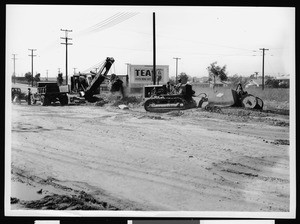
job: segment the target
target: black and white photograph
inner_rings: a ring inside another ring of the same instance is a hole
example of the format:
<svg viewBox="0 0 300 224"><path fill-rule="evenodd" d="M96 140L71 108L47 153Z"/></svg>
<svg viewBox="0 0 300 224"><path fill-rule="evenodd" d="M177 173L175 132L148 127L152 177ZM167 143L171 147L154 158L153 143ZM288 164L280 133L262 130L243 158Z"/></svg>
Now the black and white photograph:
<svg viewBox="0 0 300 224"><path fill-rule="evenodd" d="M196 6L81 5L6 4L5 55L5 216L31 216L164 217L227 217L256 218L295 218L296 204L295 73L295 7Z"/></svg>

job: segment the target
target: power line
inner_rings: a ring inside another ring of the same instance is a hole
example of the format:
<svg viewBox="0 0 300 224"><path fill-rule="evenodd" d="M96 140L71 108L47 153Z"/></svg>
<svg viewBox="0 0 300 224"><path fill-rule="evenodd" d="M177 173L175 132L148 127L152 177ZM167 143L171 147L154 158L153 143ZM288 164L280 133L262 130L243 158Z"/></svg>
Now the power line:
<svg viewBox="0 0 300 224"><path fill-rule="evenodd" d="M104 63L104 61L102 61L98 63L82 71L82 73L86 73L91 71L92 70L96 68L99 69L101 66L102 68L102 66Z"/></svg>
<svg viewBox="0 0 300 224"><path fill-rule="evenodd" d="M120 12L116 14L98 23L94 25L89 28L88 27L89 32L93 30L97 29L102 26L110 23L120 18L126 14L124 12L120 13Z"/></svg>
<svg viewBox="0 0 300 224"><path fill-rule="evenodd" d="M72 43L68 43L68 40L72 40L72 38L68 38L68 32L72 32L72 30L62 29L60 30L65 32L65 37L61 37L61 39L65 39L65 43L60 43L66 45L66 85L68 85L68 45L72 45Z"/></svg>
<svg viewBox="0 0 300 224"><path fill-rule="evenodd" d="M33 55L33 51L36 51L36 49L27 49L31 51L31 55L28 56L31 56L31 67L32 81L32 88L33 86L33 57L37 55Z"/></svg>
<svg viewBox="0 0 300 224"><path fill-rule="evenodd" d="M183 41L192 42L200 44L215 46L219 47L228 48L235 49L239 50L252 51L251 49L241 48L234 47L232 46L217 44L204 42L200 41L190 40L179 38L173 37L172 35L172 37L165 35L161 35L162 34L158 35L158 36L162 37L175 39Z"/></svg>
<svg viewBox="0 0 300 224"><path fill-rule="evenodd" d="M109 28L118 24L138 14L139 13L130 13L122 15L117 18L116 18L113 20L101 25L97 27L92 29L90 32L96 32Z"/></svg>
<svg viewBox="0 0 300 224"><path fill-rule="evenodd" d="M118 12L112 16L82 31L78 33L81 34L86 34L92 32L96 32L109 28L122 22L138 14L137 12L126 12L128 13L122 12Z"/></svg>

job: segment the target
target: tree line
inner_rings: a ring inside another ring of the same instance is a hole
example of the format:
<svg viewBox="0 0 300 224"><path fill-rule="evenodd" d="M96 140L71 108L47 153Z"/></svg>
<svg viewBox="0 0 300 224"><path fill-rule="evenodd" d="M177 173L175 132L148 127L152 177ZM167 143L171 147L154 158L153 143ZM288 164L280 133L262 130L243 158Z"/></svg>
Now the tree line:
<svg viewBox="0 0 300 224"><path fill-rule="evenodd" d="M240 83L244 85L251 79L255 79L255 75L253 74L249 76L251 77L243 77L236 74L232 76L228 76L227 67L226 65L222 66L218 65L216 61L212 63L207 67L208 75L208 82L216 83L216 80L224 81L228 81L229 82L231 86L235 86ZM265 76L265 81L266 79L265 85L266 87L275 88L289 88L289 84L287 83L282 83L277 79L273 77L269 76ZM27 83L31 83L32 81L36 83L40 81L40 73L37 73L34 77L32 76L31 72L27 72L24 77L12 77L16 80L21 81L25 81L26 79ZM185 73L186 72L181 72L178 77L178 79L181 79L181 83L194 82L197 77L192 77ZM63 74L59 73L57 77L57 84L62 85L64 80L63 78ZM170 78L170 83L174 85L176 84L176 80L174 78ZM157 80L158 82L161 80Z"/></svg>
<svg viewBox="0 0 300 224"><path fill-rule="evenodd" d="M257 77L253 74L248 77L246 77L240 76L236 74L232 76L228 76L227 67L226 65L223 66L217 65L217 62L212 62L207 68L208 74L208 78L207 82L211 82L215 84L217 79L223 82L227 81L230 87L231 86L237 86L240 82L242 85L246 85L251 79L255 80ZM289 88L289 83L281 83L280 80L276 79L275 77L269 76L265 76L265 86L271 88ZM181 72L178 77L179 80L180 78L182 83L193 82L198 78L196 77L192 77L188 75L184 72ZM171 84L175 84L175 79L171 77L170 82Z"/></svg>

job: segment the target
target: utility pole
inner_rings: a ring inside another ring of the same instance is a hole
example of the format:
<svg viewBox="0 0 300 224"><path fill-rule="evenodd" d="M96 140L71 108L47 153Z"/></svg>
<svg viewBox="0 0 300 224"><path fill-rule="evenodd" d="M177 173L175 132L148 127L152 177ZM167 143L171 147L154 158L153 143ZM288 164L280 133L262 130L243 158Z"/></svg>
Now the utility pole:
<svg viewBox="0 0 300 224"><path fill-rule="evenodd" d="M46 70L47 78L46 80L48 81L48 70Z"/></svg>
<svg viewBox="0 0 300 224"><path fill-rule="evenodd" d="M129 72L129 67L127 67L131 64L130 63L125 63L126 67L126 69L127 73L126 71L127 75L130 75L128 74Z"/></svg>
<svg viewBox="0 0 300 224"><path fill-rule="evenodd" d="M268 49L262 48L258 49L263 51L263 55L262 68L262 90L264 90L264 61L265 51L268 50L270 49Z"/></svg>
<svg viewBox="0 0 300 224"><path fill-rule="evenodd" d="M153 85L157 84L156 83L156 47L155 32L155 12L153 12Z"/></svg>
<svg viewBox="0 0 300 224"><path fill-rule="evenodd" d="M126 86L128 86L129 82L129 75L130 71L129 67L130 63L125 63L127 67L126 70Z"/></svg>
<svg viewBox="0 0 300 224"><path fill-rule="evenodd" d="M15 54L13 54L13 59L12 57L13 61L14 68L13 77L13 82L15 83L16 78L15 69L15 60L18 58L14 57L17 55Z"/></svg>
<svg viewBox="0 0 300 224"><path fill-rule="evenodd" d="M31 56L31 67L32 81L32 88L33 86L33 57L37 55L33 55L33 51L36 51L36 49L27 49L31 51L31 55L28 56Z"/></svg>
<svg viewBox="0 0 300 224"><path fill-rule="evenodd" d="M66 85L68 85L68 45L72 45L72 43L68 43L68 40L73 40L70 38L68 38L68 32L72 32L72 30L62 29L60 30L65 32L65 37L61 37L61 39L65 39L65 43L60 43L66 45Z"/></svg>
<svg viewBox="0 0 300 224"><path fill-rule="evenodd" d="M175 84L177 84L177 80L178 70L178 60L182 59L180 58L176 58L178 57L174 58L172 58L176 60L176 77Z"/></svg>

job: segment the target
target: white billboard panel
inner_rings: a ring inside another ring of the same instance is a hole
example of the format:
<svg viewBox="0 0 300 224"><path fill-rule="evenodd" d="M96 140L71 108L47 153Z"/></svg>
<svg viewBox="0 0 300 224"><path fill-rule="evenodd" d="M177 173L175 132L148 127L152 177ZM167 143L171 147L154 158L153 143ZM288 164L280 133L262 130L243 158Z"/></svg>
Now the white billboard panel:
<svg viewBox="0 0 300 224"><path fill-rule="evenodd" d="M144 85L148 85L153 84L153 66L151 65L129 65L128 67L129 81L130 87L143 87ZM169 66L167 65L156 65L156 84L166 84L169 80Z"/></svg>

